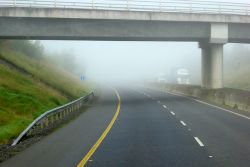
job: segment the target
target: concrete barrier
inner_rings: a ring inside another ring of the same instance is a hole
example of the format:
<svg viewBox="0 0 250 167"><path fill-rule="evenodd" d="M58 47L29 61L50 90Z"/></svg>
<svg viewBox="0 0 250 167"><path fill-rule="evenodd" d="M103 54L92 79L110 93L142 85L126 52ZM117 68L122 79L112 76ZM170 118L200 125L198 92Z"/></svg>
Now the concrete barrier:
<svg viewBox="0 0 250 167"><path fill-rule="evenodd" d="M197 98L210 102L227 107L234 109L239 110L250 112L250 91L229 88L213 89L209 89L201 88L200 86L186 85L179 85L160 83L150 83L150 86L159 90L166 91L174 93L178 93Z"/></svg>

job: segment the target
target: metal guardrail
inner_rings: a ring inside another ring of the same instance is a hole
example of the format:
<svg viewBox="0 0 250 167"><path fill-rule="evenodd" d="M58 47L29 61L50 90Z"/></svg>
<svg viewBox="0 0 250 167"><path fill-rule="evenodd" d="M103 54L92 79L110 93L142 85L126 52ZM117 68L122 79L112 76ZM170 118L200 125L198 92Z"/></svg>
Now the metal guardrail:
<svg viewBox="0 0 250 167"><path fill-rule="evenodd" d="M44 129L54 123L58 121L63 119L71 114L73 111L78 110L87 102L91 100L92 97L93 99L94 94L92 91L91 93L87 95L69 103L59 107L55 108L44 113L34 120L20 135L16 138L12 144L12 146L14 146L20 142L21 140L35 129L38 127L40 128L38 129Z"/></svg>
<svg viewBox="0 0 250 167"><path fill-rule="evenodd" d="M71 1L63 0L0 0L0 7L14 7L47 8L68 8L83 9L106 10L111 10L134 11L138 11L161 12L172 12L191 13L195 13L218 14L229 14L246 15L250 15L250 4L242 3L234 3L213 1L189 0L80 0Z"/></svg>

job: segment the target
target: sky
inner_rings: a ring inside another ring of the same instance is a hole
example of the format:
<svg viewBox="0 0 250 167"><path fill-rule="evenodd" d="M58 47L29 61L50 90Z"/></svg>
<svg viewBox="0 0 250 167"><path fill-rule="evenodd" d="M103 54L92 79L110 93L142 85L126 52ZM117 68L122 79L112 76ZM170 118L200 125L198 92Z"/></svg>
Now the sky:
<svg viewBox="0 0 250 167"><path fill-rule="evenodd" d="M190 71L191 75L196 76L196 83L198 75L198 81L200 76L201 57L201 53L197 43L193 42L118 42L84 41L55 41L42 41L47 52L52 53L69 52L75 55L79 70L83 73L86 78L97 81L111 81L118 82L135 81L147 79L153 79L162 73L167 75L172 68L186 68ZM239 2L250 3L248 0L222 0L220 1L233 2ZM213 2L217 0L209 0Z"/></svg>

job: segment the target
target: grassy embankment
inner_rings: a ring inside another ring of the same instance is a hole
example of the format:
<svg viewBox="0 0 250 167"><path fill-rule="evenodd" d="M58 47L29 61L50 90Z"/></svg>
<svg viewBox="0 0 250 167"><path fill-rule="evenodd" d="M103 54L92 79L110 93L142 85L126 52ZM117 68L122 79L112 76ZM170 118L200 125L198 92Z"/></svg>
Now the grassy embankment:
<svg viewBox="0 0 250 167"><path fill-rule="evenodd" d="M73 76L69 73L50 63L44 58L31 58L20 52L11 51L10 49L0 48L0 59L8 62L7 64L0 60L0 144L8 143L13 139L30 123L38 116L44 112L50 109L63 104L86 94L88 90L86 84L82 83L79 79Z"/></svg>

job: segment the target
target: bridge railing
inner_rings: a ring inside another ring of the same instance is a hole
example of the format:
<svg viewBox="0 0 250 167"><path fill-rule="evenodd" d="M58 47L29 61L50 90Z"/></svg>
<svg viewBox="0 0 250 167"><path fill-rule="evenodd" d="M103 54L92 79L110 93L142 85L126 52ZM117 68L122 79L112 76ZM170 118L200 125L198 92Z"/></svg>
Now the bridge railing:
<svg viewBox="0 0 250 167"><path fill-rule="evenodd" d="M250 15L250 4L242 3L235 3L212 1L190 0L76 0L72 1L62 0L0 0L0 7L22 7L39 8L43 7L44 8L68 8L83 9L106 10L111 10L134 11L139 11L162 12L173 12L192 13L196 13L219 14L229 14L246 15Z"/></svg>
<svg viewBox="0 0 250 167"><path fill-rule="evenodd" d="M87 95L69 103L59 107L55 108L44 113L34 120L20 135L16 138L12 144L12 146L14 146L18 143L24 138L30 135L33 135L38 134L46 130L50 129L58 123L59 123L67 118L76 114L76 111L79 111L80 108L85 105L94 97L94 93L92 92Z"/></svg>

